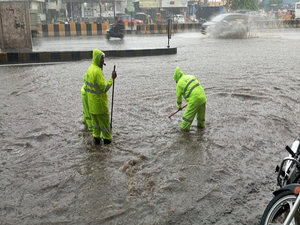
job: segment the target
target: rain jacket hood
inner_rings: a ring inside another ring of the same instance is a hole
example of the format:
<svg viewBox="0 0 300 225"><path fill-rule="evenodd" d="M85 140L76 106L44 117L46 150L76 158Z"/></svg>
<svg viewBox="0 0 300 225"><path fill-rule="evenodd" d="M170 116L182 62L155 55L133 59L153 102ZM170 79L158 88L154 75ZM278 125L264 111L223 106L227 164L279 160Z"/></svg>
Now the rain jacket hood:
<svg viewBox="0 0 300 225"><path fill-rule="evenodd" d="M93 52L93 58L92 63L100 67L100 61L103 54L103 53L102 51L98 49L94 49Z"/></svg>
<svg viewBox="0 0 300 225"><path fill-rule="evenodd" d="M180 78L184 75L182 71L181 71L179 67L176 67L176 69L173 77L176 82L178 82Z"/></svg>

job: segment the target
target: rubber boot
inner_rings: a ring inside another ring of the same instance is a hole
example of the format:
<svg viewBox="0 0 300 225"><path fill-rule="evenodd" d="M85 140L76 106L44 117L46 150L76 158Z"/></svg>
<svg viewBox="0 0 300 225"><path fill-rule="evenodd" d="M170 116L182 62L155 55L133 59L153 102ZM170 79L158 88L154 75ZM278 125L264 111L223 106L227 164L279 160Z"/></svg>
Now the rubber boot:
<svg viewBox="0 0 300 225"><path fill-rule="evenodd" d="M100 143L101 139L94 137L94 141L95 145L100 145Z"/></svg>
<svg viewBox="0 0 300 225"><path fill-rule="evenodd" d="M104 144L107 144L105 145L110 144L111 144L112 141L108 139L102 139L104 140Z"/></svg>

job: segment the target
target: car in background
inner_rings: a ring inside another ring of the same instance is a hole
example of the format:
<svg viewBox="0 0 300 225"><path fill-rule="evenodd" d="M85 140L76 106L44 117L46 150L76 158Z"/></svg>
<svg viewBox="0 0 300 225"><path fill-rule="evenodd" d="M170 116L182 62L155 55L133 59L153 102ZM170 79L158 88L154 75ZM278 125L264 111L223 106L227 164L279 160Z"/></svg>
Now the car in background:
<svg viewBox="0 0 300 225"><path fill-rule="evenodd" d="M238 13L226 13L224 14L220 14L214 17L209 21L202 24L201 31L202 34L206 35L210 35L215 37L232 38L242 38L247 37L248 30L248 16L244 14Z"/></svg>
<svg viewBox="0 0 300 225"><path fill-rule="evenodd" d="M119 18L120 19L124 21L122 22L136 22L138 24L143 24L143 21L141 20L136 19L130 15L123 13L116 13L115 17Z"/></svg>
<svg viewBox="0 0 300 225"><path fill-rule="evenodd" d="M266 21L267 19L266 15L265 15L262 13L258 11L248 11L250 12L246 12L246 14L248 17L248 21L252 23L256 23Z"/></svg>
<svg viewBox="0 0 300 225"><path fill-rule="evenodd" d="M175 14L174 17L174 23L176 23L180 24L185 23L185 19L183 15L181 14Z"/></svg>
<svg viewBox="0 0 300 225"><path fill-rule="evenodd" d="M147 14L142 12L139 12L135 14L135 19L142 20L144 24L151 24L151 16Z"/></svg>

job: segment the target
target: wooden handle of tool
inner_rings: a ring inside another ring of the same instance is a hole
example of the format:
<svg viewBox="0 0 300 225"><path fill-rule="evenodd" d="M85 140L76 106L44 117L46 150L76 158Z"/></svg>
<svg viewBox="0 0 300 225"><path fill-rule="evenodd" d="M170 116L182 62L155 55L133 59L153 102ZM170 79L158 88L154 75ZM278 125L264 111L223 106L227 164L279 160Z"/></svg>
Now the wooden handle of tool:
<svg viewBox="0 0 300 225"><path fill-rule="evenodd" d="M186 103L186 105L182 107L182 108L177 110L177 111L172 114L167 117L170 118L178 112L180 111L188 105Z"/></svg>

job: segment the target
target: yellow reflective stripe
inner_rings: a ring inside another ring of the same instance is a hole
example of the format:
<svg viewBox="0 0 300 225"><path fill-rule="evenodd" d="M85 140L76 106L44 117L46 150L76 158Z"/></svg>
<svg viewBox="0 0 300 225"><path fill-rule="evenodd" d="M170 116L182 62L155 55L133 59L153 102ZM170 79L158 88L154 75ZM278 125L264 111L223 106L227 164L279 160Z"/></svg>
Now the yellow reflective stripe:
<svg viewBox="0 0 300 225"><path fill-rule="evenodd" d="M95 85L91 83L88 82L84 79L85 84L94 88L99 88L99 86L97 84Z"/></svg>
<svg viewBox="0 0 300 225"><path fill-rule="evenodd" d="M96 91L94 90L90 90L92 89L85 88L85 91L88 92L97 94L106 93L101 90L97 90Z"/></svg>
<svg viewBox="0 0 300 225"><path fill-rule="evenodd" d="M105 91L106 93L109 89L109 85L107 84Z"/></svg>
<svg viewBox="0 0 300 225"><path fill-rule="evenodd" d="M96 129L101 129L101 130L103 132L109 131L110 129L110 127L104 128L102 129L100 127L99 125L94 125L93 128Z"/></svg>
<svg viewBox="0 0 300 225"><path fill-rule="evenodd" d="M194 121L189 119L188 119L184 117L182 119L187 122L192 123Z"/></svg>
<svg viewBox="0 0 300 225"><path fill-rule="evenodd" d="M87 92L98 94L104 93L108 91L109 89L109 85L107 85L105 91L102 91L99 87L99 85L90 83L84 79L84 82L86 85L96 89L98 90L93 90L86 87L83 89Z"/></svg>
<svg viewBox="0 0 300 225"><path fill-rule="evenodd" d="M102 132L105 132L110 130L110 127L105 128L101 129Z"/></svg>
<svg viewBox="0 0 300 225"><path fill-rule="evenodd" d="M194 88L195 88L200 85L198 82L197 84L193 86L190 90L188 94L185 98L187 99L190 95Z"/></svg>
<svg viewBox="0 0 300 225"><path fill-rule="evenodd" d="M188 82L188 83L185 87L184 92L183 90L183 95L185 95L185 93L189 85L194 81L196 80L194 79L193 79Z"/></svg>

